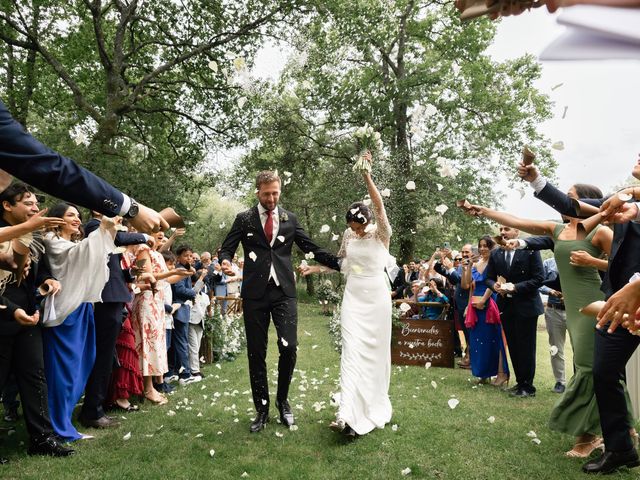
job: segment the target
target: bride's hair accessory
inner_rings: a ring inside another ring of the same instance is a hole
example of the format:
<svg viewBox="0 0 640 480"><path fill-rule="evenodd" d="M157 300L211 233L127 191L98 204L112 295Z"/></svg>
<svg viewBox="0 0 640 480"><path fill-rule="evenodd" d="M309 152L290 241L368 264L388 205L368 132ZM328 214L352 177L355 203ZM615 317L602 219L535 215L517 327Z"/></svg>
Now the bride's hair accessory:
<svg viewBox="0 0 640 480"><path fill-rule="evenodd" d="M354 222L362 224L366 224L370 222L372 218L372 214L370 208L362 202L356 202L351 205L348 210L346 214L346 220L347 224Z"/></svg>

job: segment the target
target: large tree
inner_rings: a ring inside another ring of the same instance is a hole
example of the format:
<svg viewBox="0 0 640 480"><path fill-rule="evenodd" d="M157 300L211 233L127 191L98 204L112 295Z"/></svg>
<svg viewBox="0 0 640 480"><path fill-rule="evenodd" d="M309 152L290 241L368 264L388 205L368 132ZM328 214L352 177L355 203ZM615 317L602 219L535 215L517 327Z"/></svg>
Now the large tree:
<svg viewBox="0 0 640 480"><path fill-rule="evenodd" d="M5 87L0 89L14 115L51 146L73 156L94 171L133 193L141 200L160 206L166 201L180 199L185 188L195 186L193 175L204 162L210 149L237 145L244 137L244 119L250 106L246 104L247 66L265 35L273 34L290 19L297 7L296 1L252 0L243 2L110 0L0 0L0 51L3 61L0 72ZM24 80L20 88L15 84L18 73ZM15 61L17 56L27 62Z"/></svg>
<svg viewBox="0 0 640 480"><path fill-rule="evenodd" d="M492 60L485 52L495 34L495 26L486 20L462 25L451 4L405 0L363 0L348 3L336 0L321 2L291 40L293 57L273 92L263 98L262 125L252 132L258 141L255 150L243 161L246 171L270 165L291 171L300 186L289 187L295 202L313 210L314 229L334 212L345 210L349 200L361 199L365 189L349 172L355 148L351 135L354 129L367 123L381 133L387 156L376 165L376 177L381 186L391 191L387 201L396 239L392 247L404 260L444 239L454 242L480 230L454 208L454 199L466 197L482 203L495 204L501 199L495 190L497 176L513 178L514 164L524 143L536 147L542 168L554 167L544 140L537 132L537 125L550 115L548 98L533 87L541 68L530 56L500 63ZM450 209L444 213L435 212L436 206L445 204ZM415 190L405 188L408 181L415 182Z"/></svg>

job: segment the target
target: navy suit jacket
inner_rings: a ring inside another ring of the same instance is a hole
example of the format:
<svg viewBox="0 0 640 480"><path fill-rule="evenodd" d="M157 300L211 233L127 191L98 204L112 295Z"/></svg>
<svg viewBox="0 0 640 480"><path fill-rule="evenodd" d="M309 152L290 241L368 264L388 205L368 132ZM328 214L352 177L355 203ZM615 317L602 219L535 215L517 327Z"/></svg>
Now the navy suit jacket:
<svg viewBox="0 0 640 480"><path fill-rule="evenodd" d="M636 221L623 224L615 224L613 228L614 235L609 260L609 268L605 274L601 288L607 298L624 286L635 272L640 271L640 251L637 247L640 242L640 226ZM574 204L568 196L548 182L545 187L536 196L562 214L577 217ZM599 207L607 198L580 200Z"/></svg>
<svg viewBox="0 0 640 480"><path fill-rule="evenodd" d="M272 246L268 243L260 220L258 207L256 206L238 214L231 229L224 241L219 254L220 261L231 260L239 244L242 243L245 256L241 294L242 298L259 299L263 297L269 280L271 265L273 264L282 290L287 297L296 297L296 290L291 255L292 248L294 243L305 253L313 252L316 261L339 272L340 268L337 257L322 249L310 239L299 223L297 218L293 213L279 207L280 214L278 237ZM255 261L251 257L251 251L256 255Z"/></svg>
<svg viewBox="0 0 640 480"><path fill-rule="evenodd" d="M469 290L461 288L462 267L458 267L450 273L447 272L445 268L441 263L438 262L433 265L436 272L444 276L449 280L451 284L455 285L454 298L456 309L459 311L464 311L468 304L469 300Z"/></svg>
<svg viewBox="0 0 640 480"><path fill-rule="evenodd" d="M188 323L190 318L190 306L183 304L189 300L193 301L196 297L196 293L192 286L192 282L191 277L185 277L172 285L173 303L177 303L181 304L174 314L174 320L184 323ZM184 266L177 264L179 268Z"/></svg>
<svg viewBox="0 0 640 480"><path fill-rule="evenodd" d="M486 270L487 285L493 289L498 276L503 276L507 282L513 283L515 287L515 292L511 297L498 295L497 305L502 313L507 309L513 309L523 316L536 316L542 314L544 310L538 290L544 280L544 269L539 251L521 250L515 250L510 266L506 263L504 249L495 249L491 254Z"/></svg>
<svg viewBox="0 0 640 480"><path fill-rule="evenodd" d="M0 168L29 184L47 193L64 200L74 203L110 216L118 215L124 200L123 194L104 180L78 165L73 161L55 152L36 140L11 116L4 103L0 101Z"/></svg>
<svg viewBox="0 0 640 480"><path fill-rule="evenodd" d="M125 303L131 301L132 294L127 285L130 278L121 267L121 254L110 254L108 264L110 272L109 279L105 285L101 295L102 299L102 303L119 302ZM115 246L125 246L146 243L146 238L143 234L137 233L131 233L118 231L114 240ZM100 220L93 218L84 227L86 237L100 226Z"/></svg>

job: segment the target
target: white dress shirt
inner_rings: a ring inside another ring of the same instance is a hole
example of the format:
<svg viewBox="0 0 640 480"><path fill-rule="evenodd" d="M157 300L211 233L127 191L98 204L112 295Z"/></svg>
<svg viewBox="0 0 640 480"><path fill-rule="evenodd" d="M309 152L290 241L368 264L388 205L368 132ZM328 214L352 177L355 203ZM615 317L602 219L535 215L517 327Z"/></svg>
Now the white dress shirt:
<svg viewBox="0 0 640 480"><path fill-rule="evenodd" d="M270 245L272 248L278 236L279 228L279 210L277 206L272 212L273 229L273 233ZM260 219L261 224L264 230L267 218L267 210L259 202L258 208ZM276 272L272 262L270 272L270 278L279 286L280 284L276 274Z"/></svg>

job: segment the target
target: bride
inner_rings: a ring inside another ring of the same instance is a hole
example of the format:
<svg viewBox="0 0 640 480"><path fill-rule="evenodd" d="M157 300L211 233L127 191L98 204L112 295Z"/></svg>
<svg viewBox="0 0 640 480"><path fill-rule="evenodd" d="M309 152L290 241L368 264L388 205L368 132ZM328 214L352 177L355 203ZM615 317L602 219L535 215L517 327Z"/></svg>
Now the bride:
<svg viewBox="0 0 640 480"><path fill-rule="evenodd" d="M392 408L388 394L391 368L390 348L391 334L391 300L388 280L385 271L389 255L388 251L391 231L381 196L369 173L363 170L363 174L377 222L372 224L372 211L362 202L353 203L346 214L346 222L349 227L344 233L341 247L338 256L342 259L341 272L346 276L346 284L340 313L342 342L340 385L341 389L337 419L329 427L352 437L368 433L375 428L382 428L391 420ZM304 275L328 272L327 267L302 265L300 272Z"/></svg>

